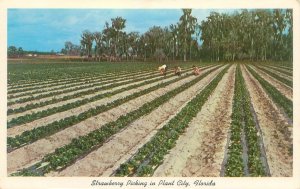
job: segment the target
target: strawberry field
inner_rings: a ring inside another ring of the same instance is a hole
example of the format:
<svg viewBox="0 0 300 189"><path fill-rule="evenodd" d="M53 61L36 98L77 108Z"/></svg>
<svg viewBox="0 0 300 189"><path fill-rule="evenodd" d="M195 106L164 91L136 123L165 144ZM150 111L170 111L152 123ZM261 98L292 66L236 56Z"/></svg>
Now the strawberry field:
<svg viewBox="0 0 300 189"><path fill-rule="evenodd" d="M140 63L119 62L115 63L22 64L8 64L7 109L7 172L9 176L110 176L114 177L137 176L174 177L178 176L197 177L291 177L293 172L293 69L290 65L270 63L214 63L186 63L168 64L169 68L166 76L161 76L157 69L160 65L156 63ZM201 70L200 75L192 75L193 64L199 66ZM179 66L183 69L180 77L174 74L174 66Z"/></svg>

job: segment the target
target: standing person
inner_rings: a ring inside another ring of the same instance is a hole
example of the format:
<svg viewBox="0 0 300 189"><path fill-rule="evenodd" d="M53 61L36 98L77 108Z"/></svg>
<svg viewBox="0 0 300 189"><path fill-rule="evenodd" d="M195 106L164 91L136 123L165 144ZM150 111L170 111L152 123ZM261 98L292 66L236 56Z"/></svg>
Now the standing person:
<svg viewBox="0 0 300 189"><path fill-rule="evenodd" d="M165 65L163 65L158 68L158 69L160 72L160 74L166 76L167 68L169 68Z"/></svg>
<svg viewBox="0 0 300 189"><path fill-rule="evenodd" d="M176 66L174 71L175 75L176 75L180 76L182 71L180 67L178 66Z"/></svg>
<svg viewBox="0 0 300 189"><path fill-rule="evenodd" d="M199 75L200 74L200 70L197 66L193 65L193 74L195 75Z"/></svg>

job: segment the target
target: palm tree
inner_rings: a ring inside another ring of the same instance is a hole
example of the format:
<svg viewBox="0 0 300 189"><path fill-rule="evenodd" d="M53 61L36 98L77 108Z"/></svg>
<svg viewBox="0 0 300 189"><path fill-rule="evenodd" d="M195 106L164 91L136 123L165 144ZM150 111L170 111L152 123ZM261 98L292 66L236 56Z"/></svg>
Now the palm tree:
<svg viewBox="0 0 300 189"><path fill-rule="evenodd" d="M183 9L182 8L183 14L180 18L179 27L179 35L182 41L183 49L184 62L186 61L186 57L188 42L192 40L192 34L194 34L195 30L195 26L197 22L197 19L191 15L192 11L192 9ZM190 45L192 44L190 43L189 43Z"/></svg>
<svg viewBox="0 0 300 189"><path fill-rule="evenodd" d="M81 36L81 45L84 51L88 58L92 57L92 46L94 38L93 34L90 31L86 30L84 31L83 32Z"/></svg>
<svg viewBox="0 0 300 189"><path fill-rule="evenodd" d="M170 26L171 35L172 33L173 48L172 53L173 51L173 62L175 59L175 53L177 57L176 51L177 53L177 48L176 44L177 46L178 34L178 25L172 24Z"/></svg>
<svg viewBox="0 0 300 189"><path fill-rule="evenodd" d="M95 48L95 57L97 61L97 57L99 62L100 61L100 57L102 52L103 40L103 36L101 32L94 32L93 35L96 45Z"/></svg>
<svg viewBox="0 0 300 189"><path fill-rule="evenodd" d="M119 44L120 36L122 35L122 31L125 27L126 19L124 19L121 17L117 17L112 19L111 18L112 23L112 27L115 39L115 55L117 55L119 50L118 48Z"/></svg>

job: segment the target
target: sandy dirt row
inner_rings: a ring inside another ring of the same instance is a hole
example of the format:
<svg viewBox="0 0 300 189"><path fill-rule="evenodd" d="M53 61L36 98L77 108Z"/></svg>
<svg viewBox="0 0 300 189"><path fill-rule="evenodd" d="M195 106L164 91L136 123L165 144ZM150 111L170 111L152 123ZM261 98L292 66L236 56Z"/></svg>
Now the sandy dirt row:
<svg viewBox="0 0 300 189"><path fill-rule="evenodd" d="M85 157L77 161L72 165L60 172L52 172L46 176L110 176L118 166L129 158L133 154L144 144L150 140L153 135L173 117L192 99L222 70L219 69L208 76L195 85L177 95L173 98L163 104L158 108L151 112L150 114L146 115L130 124L128 127L115 135L107 142L102 146Z"/></svg>
<svg viewBox="0 0 300 189"><path fill-rule="evenodd" d="M8 106L9 109L14 109L22 107L27 105L30 104L44 102L50 100L54 98L63 98L61 97L72 95L81 92L87 91L95 88L98 87L106 86L112 84L110 83L108 84L102 85L94 87L90 87L83 89L75 91L67 92L69 93L64 93L59 95L47 97L35 100L27 101L28 102L19 103L11 105ZM132 80L135 78L131 79L133 78L125 80L122 81L116 82L113 83L119 83ZM156 72L153 72L154 75L160 76L160 74ZM171 73L172 73L172 71L168 72ZM188 70L190 70L189 68Z"/></svg>
<svg viewBox="0 0 300 189"><path fill-rule="evenodd" d="M7 120L10 121L11 119L16 118L20 116L23 116L27 114L31 114L37 112L49 109L55 107L61 106L70 103L75 102L82 99L94 97L94 96L108 92L112 92L119 89L128 87L129 86L141 83L145 81L149 81L157 79L158 78L162 76L158 75L157 76L157 77L150 79L145 80L137 82L133 82L125 85L123 85L109 89L105 90L102 90L98 92L87 95L85 95L67 100L52 104L29 110L24 112L12 114L7 116ZM124 81L126 81L125 79Z"/></svg>
<svg viewBox="0 0 300 189"><path fill-rule="evenodd" d="M55 80L55 79L50 80L46 80L34 82L29 82L22 84L12 84L8 85L8 91L12 91L18 89L26 89L41 86L47 86L55 84L62 85L68 82L74 80L72 79L77 79L82 81L87 80L91 80L95 78L102 77L110 77L114 75L112 73L108 73L106 74L101 74L93 76L88 75L86 76L72 77L65 79L59 79ZM15 88L16 86L18 88ZM12 88L13 86L14 88Z"/></svg>
<svg viewBox="0 0 300 189"><path fill-rule="evenodd" d="M36 86L43 85L47 85L51 82L60 83L64 83L69 81L75 78L77 79L84 80L88 79L92 79L96 77L109 77L115 75L114 73L101 73L103 74L99 74L91 76L87 74L86 76L76 76L71 78L59 79L52 79L40 81L27 82L23 84L9 84L8 87L9 90L16 90L10 88L15 87L17 86L21 88L23 88L34 87L30 85L36 84ZM129 72L126 71L122 72L117 72L120 74L131 74L134 72ZM146 70L144 71L139 71L133 73L144 72L149 72ZM26 81L25 79L24 81Z"/></svg>
<svg viewBox="0 0 300 189"><path fill-rule="evenodd" d="M62 97L72 95L77 93L86 91L91 90L97 87L108 86L106 85L110 85L113 83L108 83L108 84L101 85L92 87L90 87L78 90L65 93L53 96L43 98L29 101L21 103L19 103L11 105L8 106L9 109L15 109L20 107L25 106L29 104L44 102L50 100L54 98L64 98ZM130 79L126 79L122 81L122 80L114 83L121 83L126 81L135 80L131 78ZM160 75L156 73L155 75Z"/></svg>
<svg viewBox="0 0 300 189"><path fill-rule="evenodd" d="M257 66L263 68L264 68L269 71L270 71L275 74L279 76L289 80L291 81L294 79L292 77L280 72L273 69L260 66ZM267 74L266 72L265 74Z"/></svg>
<svg viewBox="0 0 300 189"><path fill-rule="evenodd" d="M146 72L131 74L121 75L119 76L115 75L111 77L108 78L104 76L94 77L96 78L87 79L82 81L78 81L67 84L58 84L54 86L50 87L45 86L44 85L42 89L35 89L23 92L12 93L14 94L12 95L19 95L23 94L22 96L18 97L14 97L9 99L9 101L14 101L18 99L26 97L35 96L43 94L46 94L50 92L60 91L76 87L79 87L77 86L83 84L87 84L89 85L94 83L111 81L114 80L119 79L116 81L123 79L133 76L146 76L154 74L152 73L157 73L157 71L155 72ZM41 91L35 94L29 95L27 93L31 92L35 92L36 91ZM58 89L62 87L65 87L62 89ZM106 79L103 81L101 80ZM11 95L10 93L8 96Z"/></svg>
<svg viewBox="0 0 300 189"><path fill-rule="evenodd" d="M31 88L37 86L46 86L50 85L54 83L61 84L63 84L70 81L75 78L77 79L84 80L89 79L93 79L95 77L100 77L98 76L105 77L109 77L113 75L112 73L109 73L105 74L101 74L93 76L88 75L86 76L73 77L64 79L57 79L45 80L41 81L27 82L23 84L9 84L8 87L8 91L14 90L18 89L16 87L19 89L23 88L23 89L27 88ZM13 87L15 88L12 88Z"/></svg>
<svg viewBox="0 0 300 189"><path fill-rule="evenodd" d="M77 115L88 110L92 108L96 108L97 106L104 105L108 103L112 102L118 99L123 98L132 94L146 89L159 84L163 82L166 82L177 78L177 76L173 76L173 77L163 80L152 83L136 88L119 93L115 95L92 102L83 105L63 112L59 112L55 114L53 114L43 118L37 119L31 122L24 124L12 127L13 128L8 128L7 132L7 136L12 137L13 137L20 134L25 131L34 129L41 126L46 125L55 121L58 121L65 118L73 115ZM107 92L112 91L110 90L106 90L98 93L96 95ZM64 102L60 102L55 105L60 106L64 104Z"/></svg>
<svg viewBox="0 0 300 189"><path fill-rule="evenodd" d="M252 104L256 114L262 133L262 137L267 157L267 161L270 170L271 176L279 177L283 177L292 176L293 155L289 152L292 146L292 125L288 125L288 123L284 116L280 112L280 111L272 101L269 97L256 79L251 75L247 69L243 65L242 69L242 73L246 83L247 88L250 94Z"/></svg>
<svg viewBox="0 0 300 189"><path fill-rule="evenodd" d="M117 77L117 76L111 79L105 81L101 81L102 78L98 79L97 79L94 81L90 81L90 82L86 84L82 83L84 85L89 87L75 91L76 88L81 87L80 85L72 86L74 83L70 84L72 85L68 87L66 86L65 88L61 89L46 91L39 93L30 95L26 95L14 98L8 99L8 102L14 102L20 99L31 97L35 97L41 95L43 95L55 92L62 92L66 90L70 90L74 89L75 90L67 93L70 93L79 91L83 91L92 88L99 87L99 85L97 86L92 86L92 84L97 84L105 82L117 83L123 82L127 80L127 81L135 79L141 77L145 77L153 75L159 75L159 73L155 72L147 72L149 73L144 73L135 75L135 74ZM53 97L53 95L49 97ZM67 94L66 92L65 94ZM46 98L48 98L47 96ZM114 80L116 81L113 81Z"/></svg>
<svg viewBox="0 0 300 189"><path fill-rule="evenodd" d="M287 72L291 73L292 75L293 71L294 70L288 69L287 69L280 67L275 66L267 65L267 67L274 68Z"/></svg>
<svg viewBox="0 0 300 189"><path fill-rule="evenodd" d="M175 177L216 177L220 176L221 166L223 161L227 140L231 119L233 95L234 95L234 86L236 65L230 67L227 73L225 74L215 90L203 106L201 110L197 115L190 123L184 134L180 136L176 143L176 145L165 158L163 164L158 167L153 176L160 177L166 177L170 176Z"/></svg>
<svg viewBox="0 0 300 189"><path fill-rule="evenodd" d="M278 90L285 96L289 99L292 100L293 98L293 89L290 87L281 82L270 76L261 70L256 68L257 67L251 66L250 67L264 79L272 85Z"/></svg>
<svg viewBox="0 0 300 189"><path fill-rule="evenodd" d="M114 121L119 118L119 117L137 109L146 103L151 101L160 96L184 84L189 82L195 78L194 75L171 84L166 87L164 87L132 100L108 111L99 114L95 116L77 124L65 129L50 136L37 141L31 144L25 146L8 153L7 157L8 173L9 174L23 168L25 168L41 160L45 155L54 151L55 149L70 143L73 138L77 138L97 129L109 122ZM202 74L206 72L212 68L203 71Z"/></svg>

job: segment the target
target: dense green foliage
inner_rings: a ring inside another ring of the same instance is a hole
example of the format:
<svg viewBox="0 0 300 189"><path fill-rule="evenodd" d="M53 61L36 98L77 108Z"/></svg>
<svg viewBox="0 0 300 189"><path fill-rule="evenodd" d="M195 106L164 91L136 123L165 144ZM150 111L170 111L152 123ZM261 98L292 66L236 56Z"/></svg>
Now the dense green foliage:
<svg viewBox="0 0 300 189"><path fill-rule="evenodd" d="M254 119L254 115L251 111L251 100L244 81L241 70L239 65L236 72L235 81L235 89L232 114L231 117L232 121L231 122L230 132L231 132L229 145L228 150L228 158L225 167L225 176L236 177L244 176L245 172L249 172L249 176L265 176L266 174L263 165L261 161L261 153L259 143L259 136ZM243 145L247 146L246 147L247 151L247 166L244 165L243 160ZM242 135L242 130L244 130L246 142L243 144ZM244 169L248 168L248 170Z"/></svg>

